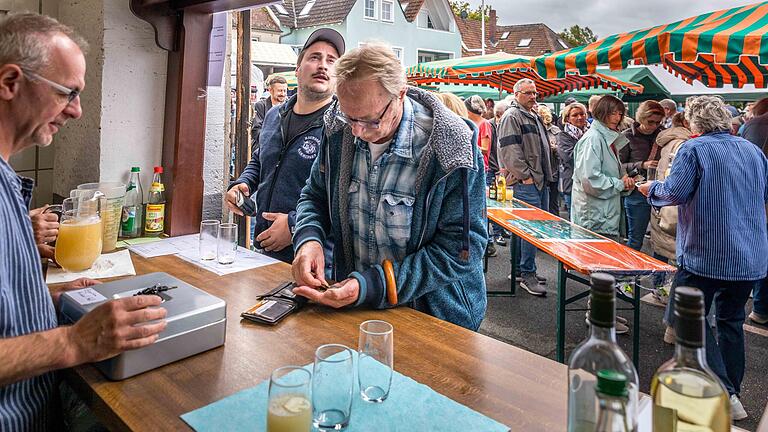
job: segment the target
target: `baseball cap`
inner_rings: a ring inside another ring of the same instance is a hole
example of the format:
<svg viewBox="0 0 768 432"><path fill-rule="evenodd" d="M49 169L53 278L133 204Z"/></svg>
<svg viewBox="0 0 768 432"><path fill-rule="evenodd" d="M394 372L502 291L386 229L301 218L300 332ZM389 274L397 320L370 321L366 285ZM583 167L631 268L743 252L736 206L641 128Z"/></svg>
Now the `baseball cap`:
<svg viewBox="0 0 768 432"><path fill-rule="evenodd" d="M339 56L343 55L345 51L345 42L341 34L335 30L328 28L321 28L314 31L308 38L302 48L302 52L317 41L324 41L334 46L336 49Z"/></svg>

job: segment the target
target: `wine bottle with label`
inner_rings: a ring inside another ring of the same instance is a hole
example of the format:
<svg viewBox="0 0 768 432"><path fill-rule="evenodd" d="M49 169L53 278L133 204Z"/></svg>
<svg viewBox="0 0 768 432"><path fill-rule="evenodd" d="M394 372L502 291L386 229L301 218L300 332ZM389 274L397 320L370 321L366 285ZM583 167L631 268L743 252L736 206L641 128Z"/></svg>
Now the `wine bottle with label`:
<svg viewBox="0 0 768 432"><path fill-rule="evenodd" d="M132 238L139 237L142 231L143 217L144 210L143 193L140 178L140 167L131 167L131 174L125 197L122 213L120 232L120 236L126 238Z"/></svg>
<svg viewBox="0 0 768 432"><path fill-rule="evenodd" d="M728 393L712 370L707 366L704 341L704 328L705 318L703 293L698 289L678 286L675 290L675 317L676 345L674 357L659 368L651 380L651 395L653 402L653 432L698 431L726 432L731 430L731 410Z"/></svg>
<svg viewBox="0 0 768 432"><path fill-rule="evenodd" d="M154 167L154 174L152 184L149 191L146 209L145 236L158 236L162 234L164 230L165 204L166 203L164 186L162 179L163 168L159 166Z"/></svg>
<svg viewBox="0 0 768 432"><path fill-rule="evenodd" d="M597 426L599 401L596 393L597 375L600 370L612 370L625 375L628 395L626 411L627 421L631 431L637 430L637 415L639 379L635 367L629 358L616 343L615 324L615 278L605 273L592 273L591 278L590 309L587 316L591 328L589 337L577 346L570 358L568 372L569 376L568 387L568 432L593 432Z"/></svg>

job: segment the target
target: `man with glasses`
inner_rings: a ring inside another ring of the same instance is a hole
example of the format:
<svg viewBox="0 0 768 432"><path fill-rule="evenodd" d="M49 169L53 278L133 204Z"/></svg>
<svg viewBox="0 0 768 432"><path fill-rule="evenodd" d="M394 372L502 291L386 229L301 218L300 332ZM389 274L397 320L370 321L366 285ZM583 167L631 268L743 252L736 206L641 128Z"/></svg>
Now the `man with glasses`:
<svg viewBox="0 0 768 432"><path fill-rule="evenodd" d="M27 207L31 198L33 180L18 177L7 162L11 156L31 147L51 145L54 134L70 120L82 116L79 93L84 87L85 67L84 51L86 43L69 28L48 17L35 14L11 14L0 19L0 354L0 431L17 431L69 430L70 425L62 421L60 409L57 370L112 357L125 350L140 348L153 343L165 326L165 309L157 307L162 300L156 296L137 296L109 301L93 310L72 326L58 326L55 308L62 291L83 288L97 282L84 279L50 290L43 281L40 258L35 243Z"/></svg>
<svg viewBox="0 0 768 432"><path fill-rule="evenodd" d="M316 302L338 308L347 306L380 308L405 305L473 330L478 328L485 314L486 294L482 264L487 237L485 210L485 179L483 159L478 147L476 127L450 111L432 94L406 85L404 69L389 46L368 44L348 52L336 63L337 101L326 114L326 133L322 147L297 206L298 218L294 242L297 251L292 270L298 287L293 291ZM335 243L331 271L326 275L323 244L330 237ZM325 291L327 279L339 282Z"/></svg>
<svg viewBox="0 0 768 432"><path fill-rule="evenodd" d="M341 35L333 29L321 28L312 33L305 43L298 57L296 72L298 86L296 95L280 106L267 112L262 125L258 146L247 166L238 179L231 184L226 195L226 202L231 211L242 216L242 210L237 207L237 191L247 197L255 192L257 212L252 222L255 226L254 246L273 258L292 263L294 255L291 238L296 222L296 205L318 151L322 136L323 124L322 117L332 101L334 79L333 68L338 57L344 53L345 44Z"/></svg>
<svg viewBox="0 0 768 432"><path fill-rule="evenodd" d="M525 78L514 83L514 99L500 121L498 134L499 138L499 157L501 165L506 171L507 184L512 184L514 197L544 210L548 210L548 186L554 179L550 158L549 142L545 126L536 111L538 93L534 81ZM510 275L510 277L516 277L522 288L536 296L546 296L545 284L547 279L536 274L536 264L535 259L537 248L528 242L521 242L520 252L520 260L518 264L520 275Z"/></svg>

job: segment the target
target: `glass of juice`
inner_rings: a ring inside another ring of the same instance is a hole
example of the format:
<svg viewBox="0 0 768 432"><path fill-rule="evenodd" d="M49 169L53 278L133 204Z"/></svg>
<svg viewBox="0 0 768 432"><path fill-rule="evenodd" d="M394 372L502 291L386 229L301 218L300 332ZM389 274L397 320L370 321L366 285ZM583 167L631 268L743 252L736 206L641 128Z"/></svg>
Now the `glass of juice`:
<svg viewBox="0 0 768 432"><path fill-rule="evenodd" d="M56 242L55 255L56 262L64 269L71 272L77 272L89 269L100 255L102 248L102 223L99 212L99 198L88 199L82 198L68 198L63 201L61 218L58 237Z"/></svg>
<svg viewBox="0 0 768 432"><path fill-rule="evenodd" d="M273 371L270 378L269 388L267 422L267 432L309 432L312 424L312 409L310 399L311 373L306 369L296 366L284 366Z"/></svg>

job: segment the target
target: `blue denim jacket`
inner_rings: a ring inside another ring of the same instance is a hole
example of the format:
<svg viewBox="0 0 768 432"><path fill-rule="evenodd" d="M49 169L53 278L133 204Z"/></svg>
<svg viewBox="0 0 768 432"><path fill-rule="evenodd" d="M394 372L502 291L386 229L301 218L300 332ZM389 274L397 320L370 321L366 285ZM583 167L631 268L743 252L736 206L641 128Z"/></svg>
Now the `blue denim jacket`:
<svg viewBox="0 0 768 432"><path fill-rule="evenodd" d="M478 329L484 316L487 302L482 260L487 238L485 203L485 177L483 160L477 146L477 129L448 110L432 94L410 87L407 94L411 102L432 115L434 127L427 135L427 144L422 153L415 183L410 235L406 245L406 255L401 261L393 262L399 303L473 330ZM349 191L352 175L352 165L357 148L349 127L336 122L334 105L326 112L326 132L320 152L297 206L297 224L293 242L297 250L305 242L313 240L322 242L330 235L336 240L331 279L340 280L350 276L357 278L360 284L359 298L355 306L365 305L376 308L390 307L386 300L384 275L380 264L373 265L360 272L354 272L354 240L349 219Z"/></svg>

